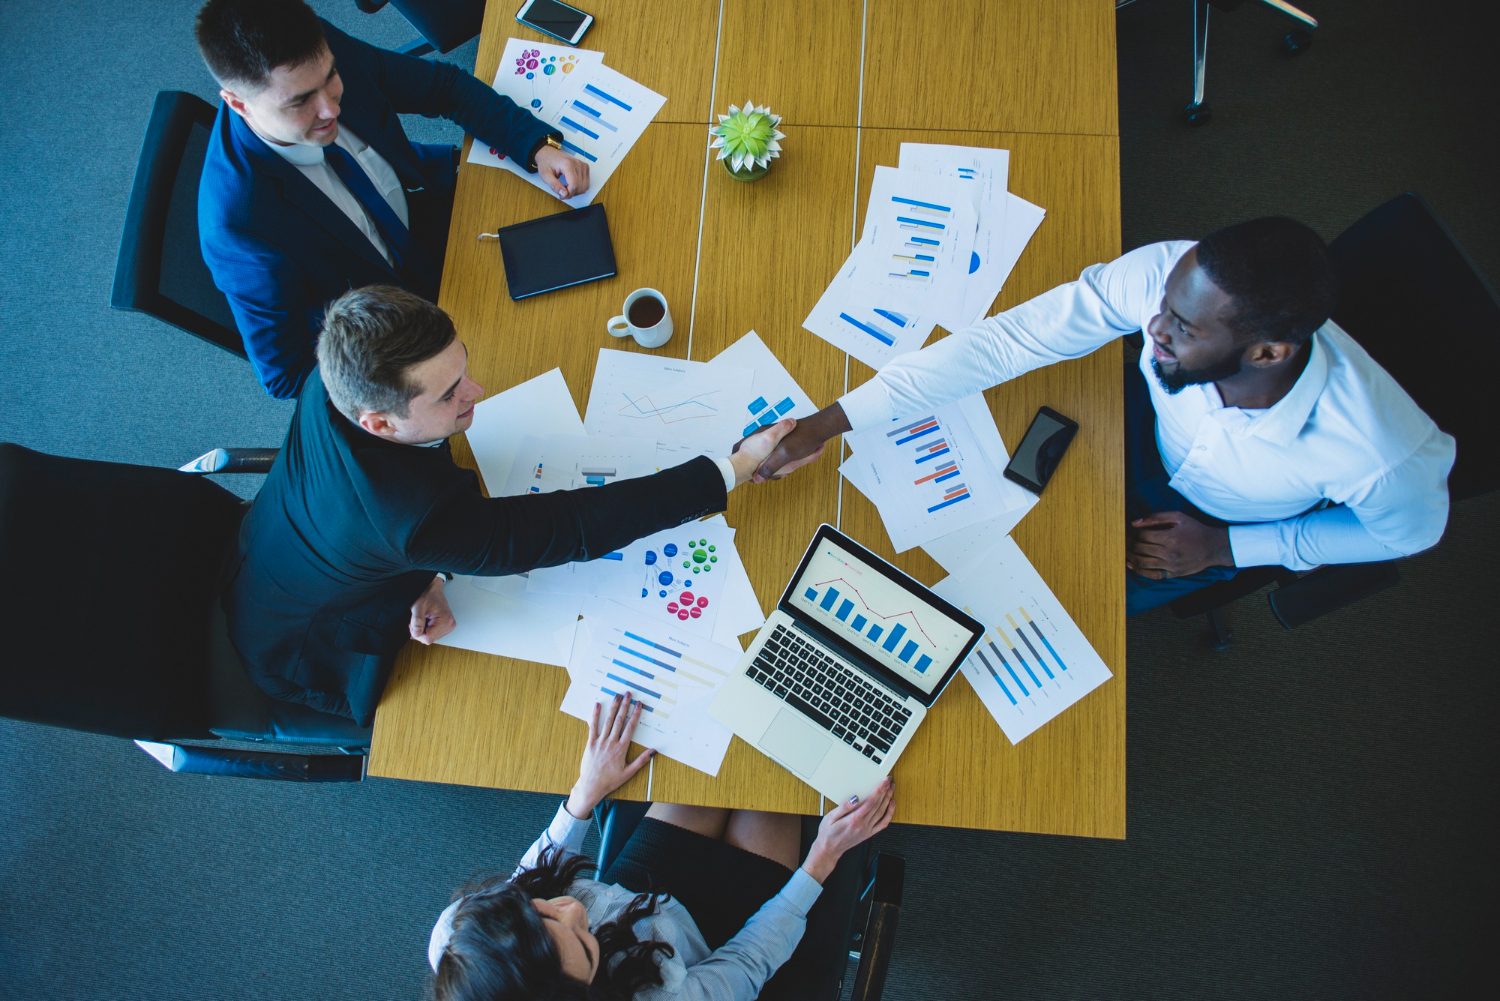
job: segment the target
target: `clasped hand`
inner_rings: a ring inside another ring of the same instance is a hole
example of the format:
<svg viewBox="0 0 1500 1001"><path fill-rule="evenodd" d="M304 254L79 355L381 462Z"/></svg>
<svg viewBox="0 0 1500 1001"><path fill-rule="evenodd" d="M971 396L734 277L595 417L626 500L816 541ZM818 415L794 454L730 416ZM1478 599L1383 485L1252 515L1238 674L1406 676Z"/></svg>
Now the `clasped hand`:
<svg viewBox="0 0 1500 1001"><path fill-rule="evenodd" d="M1207 526L1183 511L1157 512L1129 523L1126 568L1150 579L1159 580L1193 575L1211 566L1234 566L1234 561L1227 528Z"/></svg>

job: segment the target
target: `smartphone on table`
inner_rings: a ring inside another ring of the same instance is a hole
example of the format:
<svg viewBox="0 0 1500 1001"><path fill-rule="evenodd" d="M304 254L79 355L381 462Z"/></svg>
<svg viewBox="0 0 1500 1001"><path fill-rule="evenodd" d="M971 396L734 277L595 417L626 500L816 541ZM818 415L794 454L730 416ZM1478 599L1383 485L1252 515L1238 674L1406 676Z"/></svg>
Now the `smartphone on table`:
<svg viewBox="0 0 1500 1001"><path fill-rule="evenodd" d="M557 0L526 0L514 17L517 21L569 45L577 45L594 21L593 16Z"/></svg>
<svg viewBox="0 0 1500 1001"><path fill-rule="evenodd" d="M1056 470L1063 455L1079 428L1076 422L1043 405L1039 410L1004 471L1005 477L1039 495Z"/></svg>

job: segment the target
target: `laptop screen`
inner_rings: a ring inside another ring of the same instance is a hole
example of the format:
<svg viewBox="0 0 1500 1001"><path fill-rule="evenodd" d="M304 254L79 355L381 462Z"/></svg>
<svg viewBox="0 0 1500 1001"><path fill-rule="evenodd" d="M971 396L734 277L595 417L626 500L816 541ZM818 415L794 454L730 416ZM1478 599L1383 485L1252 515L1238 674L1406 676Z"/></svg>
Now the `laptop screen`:
<svg viewBox="0 0 1500 1001"><path fill-rule="evenodd" d="M931 694L959 657L966 654L976 634L971 628L942 611L911 583L903 584L827 536L817 539L804 568L788 592L786 600L833 635L877 661L888 670L926 694Z"/></svg>

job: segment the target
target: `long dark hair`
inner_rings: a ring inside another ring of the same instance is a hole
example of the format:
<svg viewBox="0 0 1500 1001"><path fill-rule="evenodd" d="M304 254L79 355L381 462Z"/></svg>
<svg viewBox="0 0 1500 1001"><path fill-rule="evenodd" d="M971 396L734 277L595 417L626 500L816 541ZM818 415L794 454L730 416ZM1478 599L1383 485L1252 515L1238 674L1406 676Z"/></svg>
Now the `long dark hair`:
<svg viewBox="0 0 1500 1001"><path fill-rule="evenodd" d="M541 853L537 865L512 878L493 877L460 890L461 903L453 915L451 937L438 962L434 991L435 1001L507 1001L525 998L540 1001L628 1001L640 989L663 984L656 957L675 955L671 945L656 940L638 941L632 927L637 921L655 913L666 894L641 893L616 919L593 930L600 949L599 963L593 983L585 983L563 973L560 956L539 912L530 901L567 895L583 871L594 868L592 860L582 856L565 857L561 850L551 845Z"/></svg>

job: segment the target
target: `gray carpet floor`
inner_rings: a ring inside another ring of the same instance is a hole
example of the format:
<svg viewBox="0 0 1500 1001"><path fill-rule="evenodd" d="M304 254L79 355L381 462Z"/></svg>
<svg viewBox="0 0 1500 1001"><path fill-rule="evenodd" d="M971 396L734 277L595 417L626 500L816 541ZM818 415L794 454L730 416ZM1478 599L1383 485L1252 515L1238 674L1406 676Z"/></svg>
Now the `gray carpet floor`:
<svg viewBox="0 0 1500 1001"><path fill-rule="evenodd" d="M908 891L888 998L1394 998L1466 996L1465 985L1489 971L1484 913L1494 914L1497 793L1495 567L1500 496L1456 504L1444 542L1404 565L1401 586L1290 634L1276 626L1259 596L1235 607L1236 649L1210 653L1199 625L1152 612L1129 627L1129 837L1121 843L895 825L880 843L908 857ZM547 796L378 780L324 787L172 775L124 742L0 720L0 998L420 999L428 988L422 947L433 915L469 875L509 865L556 806ZM278 443L291 409L260 394L243 362L151 319L107 308L114 257L139 144L155 91L176 87L214 98L189 36L197 0L0 1L0 274L0 439L66 455L173 466L214 445ZM1291 60L1275 52L1282 23L1257 6L1214 17L1208 77L1214 124L1192 132L1176 121L1190 84L1190 15L1184 4L1142 0L1119 14L1124 243L1194 235L1253 214L1290 213L1329 237L1401 189L1425 193L1493 283L1500 284L1500 192L1490 148L1500 119L1483 4L1448 7L1441 25L1396 0L1316 0L1325 28L1308 54ZM391 46L412 34L395 13L361 16L347 0L314 0L317 10L364 38ZM66 567L39 585L36 608L10 610L17 628L66 629ZM445 123L416 119L409 127L424 141L457 134ZM474 43L447 57L472 67Z"/></svg>

